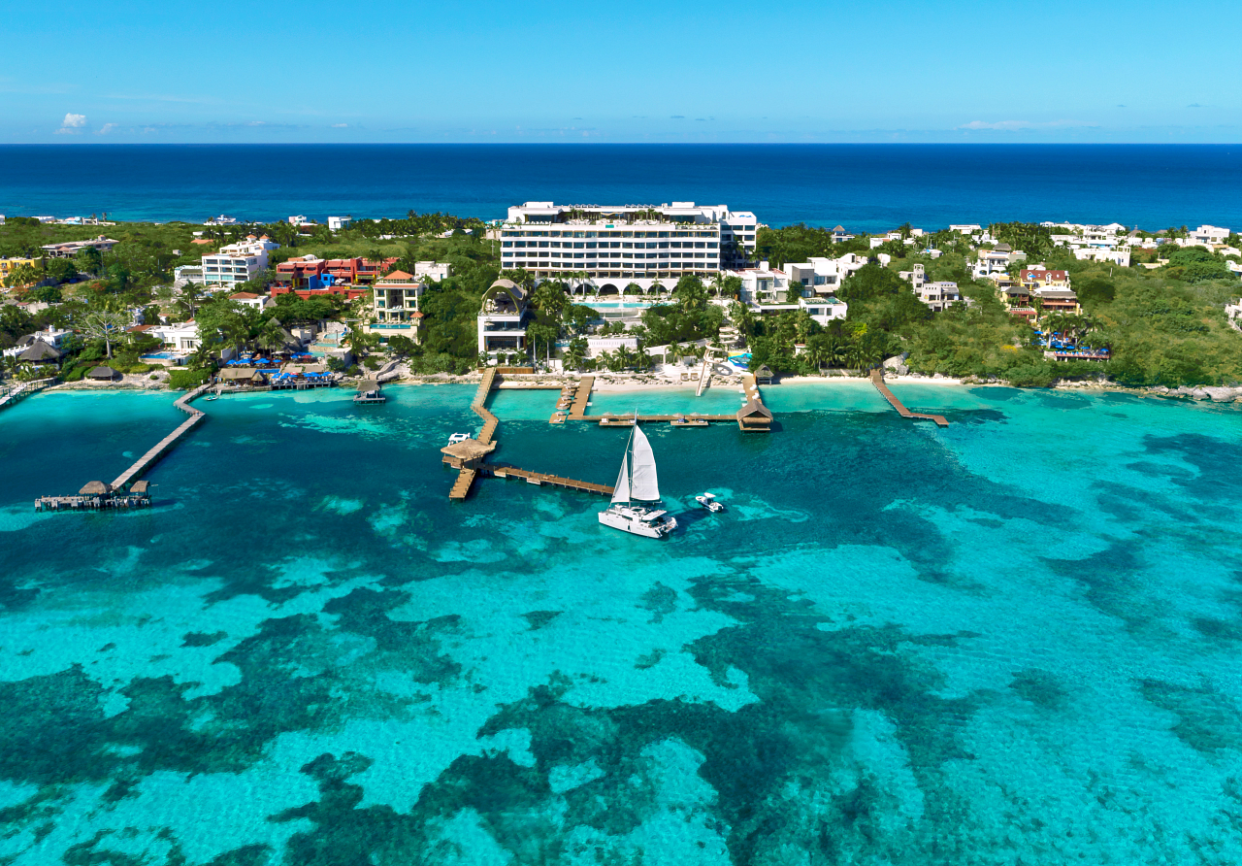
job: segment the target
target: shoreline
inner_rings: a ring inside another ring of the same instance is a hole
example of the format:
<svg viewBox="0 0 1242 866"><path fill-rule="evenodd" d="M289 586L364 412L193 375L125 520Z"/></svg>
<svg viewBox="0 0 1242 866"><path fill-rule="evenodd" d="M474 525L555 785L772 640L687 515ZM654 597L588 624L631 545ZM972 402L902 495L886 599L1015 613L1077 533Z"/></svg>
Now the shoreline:
<svg viewBox="0 0 1242 866"><path fill-rule="evenodd" d="M956 377L908 375L887 375L884 380L891 385L927 385L972 388L1012 388L1023 391L1117 393L1146 398L1159 398L1189 402L1242 403L1242 387L1216 386L1184 386L1177 390L1165 386L1131 387L1109 382L1059 382L1048 388L1020 388L1003 381L980 382ZM175 392L166 382L132 381L108 382L60 382L47 388L43 392ZM649 391L693 390L698 383L650 379L605 379L597 377L592 391L596 393L625 393ZM573 384L581 375L548 374L523 381L511 378L496 385L497 390L554 390ZM444 374L404 377L384 383L388 386L478 385L482 378L479 373L461 374ZM773 385L759 387L778 387L782 384L836 386L845 384L870 385L869 378L858 376L783 376ZM714 378L709 388L731 387L739 383ZM357 387L355 380L344 380L338 387L349 391Z"/></svg>

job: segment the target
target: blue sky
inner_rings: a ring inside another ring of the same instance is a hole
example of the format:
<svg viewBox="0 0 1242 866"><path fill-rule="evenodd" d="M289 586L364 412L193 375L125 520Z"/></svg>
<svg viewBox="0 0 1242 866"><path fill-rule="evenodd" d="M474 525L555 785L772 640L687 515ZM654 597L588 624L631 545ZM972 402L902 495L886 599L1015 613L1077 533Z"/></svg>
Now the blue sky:
<svg viewBox="0 0 1242 866"><path fill-rule="evenodd" d="M494 2L283 2L69 2L7 5L3 16L4 62L0 66L0 143L207 142L871 142L1236 142L1242 140L1242 90L1236 86L1242 3L1217 4L1208 15L1190 14L1174 4L1141 2L753 2L670 0Z"/></svg>

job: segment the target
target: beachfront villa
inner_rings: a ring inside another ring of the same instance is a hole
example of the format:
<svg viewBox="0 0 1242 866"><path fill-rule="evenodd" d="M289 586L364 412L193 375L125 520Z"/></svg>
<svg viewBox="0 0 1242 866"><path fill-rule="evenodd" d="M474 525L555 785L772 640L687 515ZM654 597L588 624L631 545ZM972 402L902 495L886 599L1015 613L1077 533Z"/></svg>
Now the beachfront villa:
<svg viewBox="0 0 1242 866"><path fill-rule="evenodd" d="M597 295L619 295L632 284L645 294L657 283L669 287L685 274L694 274L707 282L722 270L745 264L755 249L758 224L753 212L731 212L726 205L700 206L688 201L661 205L556 205L551 202L530 202L510 208L507 219L498 230L502 269L524 269L539 280L559 279Z"/></svg>
<svg viewBox="0 0 1242 866"><path fill-rule="evenodd" d="M379 334L383 343L391 336L405 336L417 343L421 341L421 328L423 314L419 309L419 304L425 285L413 275L402 271L394 271L381 277L374 283L372 309L374 322L366 327L366 332Z"/></svg>
<svg viewBox="0 0 1242 866"><path fill-rule="evenodd" d="M496 361L498 354L526 353L527 349L527 329L530 298L528 291L510 280L502 278L495 281L484 294L480 312L477 317L478 353Z"/></svg>
<svg viewBox="0 0 1242 866"><path fill-rule="evenodd" d="M204 284L210 286L218 286L226 288L248 281L267 269L270 251L279 248L279 244L272 241L265 235L258 238L250 234L244 241L224 246L216 252L201 257Z"/></svg>
<svg viewBox="0 0 1242 866"><path fill-rule="evenodd" d="M200 333L196 323L192 321L183 323L153 326L147 329L146 333L161 340L165 348L174 350L189 351L196 349L200 343Z"/></svg>
<svg viewBox="0 0 1242 866"><path fill-rule="evenodd" d="M726 276L738 277L742 284L740 300L754 311L761 314L777 314L788 311L805 310L818 324L825 325L834 319L845 319L849 306L829 293L821 294L804 285L800 280L794 280L784 271L771 268L766 260L757 267L727 272ZM828 289L828 283L820 288Z"/></svg>

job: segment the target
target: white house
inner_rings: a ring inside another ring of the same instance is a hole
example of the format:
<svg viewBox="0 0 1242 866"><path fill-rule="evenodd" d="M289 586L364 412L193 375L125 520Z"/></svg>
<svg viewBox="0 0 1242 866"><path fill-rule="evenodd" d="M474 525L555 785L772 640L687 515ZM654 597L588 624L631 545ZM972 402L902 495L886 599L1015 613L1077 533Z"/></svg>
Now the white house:
<svg viewBox="0 0 1242 866"><path fill-rule="evenodd" d="M950 231L963 235L971 235L982 230L982 226L977 224L954 224L949 227Z"/></svg>
<svg viewBox="0 0 1242 866"><path fill-rule="evenodd" d="M432 261L420 261L415 263L413 276L424 281L439 282L452 276L452 264Z"/></svg>
<svg viewBox="0 0 1242 866"><path fill-rule="evenodd" d="M307 224L310 220L304 215L294 215L287 218L288 223L296 227Z"/></svg>
<svg viewBox="0 0 1242 866"><path fill-rule="evenodd" d="M1215 245L1226 244L1231 229L1206 225L1202 225L1190 232L1188 240L1194 245Z"/></svg>
<svg viewBox="0 0 1242 866"><path fill-rule="evenodd" d="M817 294L831 295L840 290L842 284L848 276L866 265L867 260L853 253L849 253L839 258L813 257L802 263L788 263L782 268L791 283L799 283L806 289L810 289Z"/></svg>
<svg viewBox="0 0 1242 866"><path fill-rule="evenodd" d="M924 266L920 263L914 265L912 271L902 271L897 275L902 279L908 281L919 300L935 312L941 312L948 307L963 300L957 283L950 281L927 281Z"/></svg>
<svg viewBox="0 0 1242 866"><path fill-rule="evenodd" d="M148 334L161 340L166 348L181 350L192 350L198 348L200 341L199 327L192 320L190 322L170 325L158 325L151 328L147 331Z"/></svg>
<svg viewBox="0 0 1242 866"><path fill-rule="evenodd" d="M352 216L329 216L327 219L327 226L332 232L339 231L348 226L353 220Z"/></svg>
<svg viewBox="0 0 1242 866"><path fill-rule="evenodd" d="M201 256L204 284L228 287L245 282L261 273L268 267L269 251L280 247L265 235L259 238L251 235L244 241L222 247L217 252Z"/></svg>
<svg viewBox="0 0 1242 866"><path fill-rule="evenodd" d="M1100 262L1112 263L1122 267L1129 267L1131 260L1131 248L1125 247L1118 249L1085 247L1074 249L1075 258L1081 261L1089 260Z"/></svg>
<svg viewBox="0 0 1242 866"><path fill-rule="evenodd" d="M253 308L260 311L265 309L274 302L270 296L246 292L238 292L229 295L229 300L233 301L241 305Z"/></svg>
<svg viewBox="0 0 1242 866"><path fill-rule="evenodd" d="M768 262L764 261L757 267L727 272L726 276L739 278L742 283L740 298L742 302L754 307L766 304L783 304L790 303L789 295L790 277L783 271L770 268ZM796 291L792 294L795 298L801 295L801 291Z"/></svg>

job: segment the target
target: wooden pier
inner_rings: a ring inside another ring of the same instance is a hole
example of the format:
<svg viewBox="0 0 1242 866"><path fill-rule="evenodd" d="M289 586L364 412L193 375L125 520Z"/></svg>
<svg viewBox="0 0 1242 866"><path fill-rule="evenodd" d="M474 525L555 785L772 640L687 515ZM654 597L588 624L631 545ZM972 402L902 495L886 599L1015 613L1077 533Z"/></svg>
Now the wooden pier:
<svg viewBox="0 0 1242 866"><path fill-rule="evenodd" d="M137 479L174 447L185 435L202 421L206 414L189 404L213 387L205 383L178 399L173 405L190 416L185 421L144 454L109 485L93 481L77 496L42 496L34 502L36 510L68 511L144 507L150 505L147 483Z"/></svg>
<svg viewBox="0 0 1242 866"><path fill-rule="evenodd" d="M495 382L497 371L495 367L489 367L485 373L471 405L472 410L484 420L484 425L478 437L480 443L487 444L491 442L499 423L499 419L486 408L486 400Z"/></svg>
<svg viewBox="0 0 1242 866"><path fill-rule="evenodd" d="M29 381L5 388L0 388L0 408L14 405L22 399L40 391L59 380L54 377Z"/></svg>
<svg viewBox="0 0 1242 866"><path fill-rule="evenodd" d="M871 379L876 388L902 417L914 420L931 420L941 427L949 427L949 422L943 416L911 412L893 394L884 381L882 370L876 369L871 372Z"/></svg>
<svg viewBox="0 0 1242 866"><path fill-rule="evenodd" d="M580 380L569 411L569 419L574 420L583 420L593 387L595 376L583 376Z"/></svg>
<svg viewBox="0 0 1242 866"><path fill-rule="evenodd" d="M112 490L123 491L175 446L181 438L203 420L205 414L189 403L210 389L211 385L202 385L177 400L174 404L180 410L187 413L190 417L147 452L112 482Z"/></svg>
<svg viewBox="0 0 1242 866"><path fill-rule="evenodd" d="M498 463L479 465L479 472L501 478L519 478L535 485L544 485L599 494L611 497L614 489L612 486L597 484L563 477L547 473L541 473L523 469L509 464Z"/></svg>

